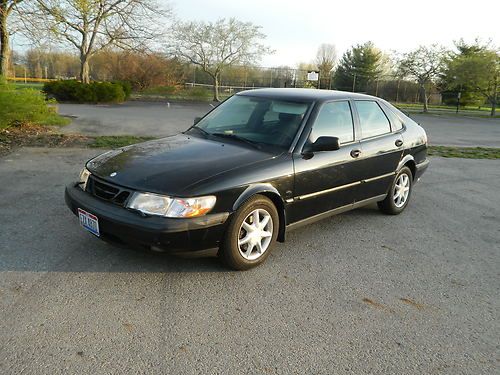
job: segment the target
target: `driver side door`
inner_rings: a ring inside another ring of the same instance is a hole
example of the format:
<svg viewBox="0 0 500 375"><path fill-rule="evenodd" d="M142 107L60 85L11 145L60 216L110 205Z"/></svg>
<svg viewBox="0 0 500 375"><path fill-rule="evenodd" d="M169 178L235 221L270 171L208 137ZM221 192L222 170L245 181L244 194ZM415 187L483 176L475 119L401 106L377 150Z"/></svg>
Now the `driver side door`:
<svg viewBox="0 0 500 375"><path fill-rule="evenodd" d="M289 223L291 223L341 207L354 204L356 188L361 178L356 167L356 159L359 155L360 147L356 137L355 124L350 102L345 100L327 102L322 104L313 123L309 137L307 142L312 143L322 136L339 137L340 149L333 151L324 151L305 154L300 151L294 153L295 183L294 198L289 211Z"/></svg>

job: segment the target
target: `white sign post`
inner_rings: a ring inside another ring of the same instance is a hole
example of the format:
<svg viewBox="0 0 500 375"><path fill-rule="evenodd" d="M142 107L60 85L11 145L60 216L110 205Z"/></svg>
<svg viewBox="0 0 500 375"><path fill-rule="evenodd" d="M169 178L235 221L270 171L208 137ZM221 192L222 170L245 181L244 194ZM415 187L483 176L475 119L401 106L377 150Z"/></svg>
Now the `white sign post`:
<svg viewBox="0 0 500 375"><path fill-rule="evenodd" d="M319 79L319 72L315 71L308 71L307 76L307 80L310 81L318 81Z"/></svg>

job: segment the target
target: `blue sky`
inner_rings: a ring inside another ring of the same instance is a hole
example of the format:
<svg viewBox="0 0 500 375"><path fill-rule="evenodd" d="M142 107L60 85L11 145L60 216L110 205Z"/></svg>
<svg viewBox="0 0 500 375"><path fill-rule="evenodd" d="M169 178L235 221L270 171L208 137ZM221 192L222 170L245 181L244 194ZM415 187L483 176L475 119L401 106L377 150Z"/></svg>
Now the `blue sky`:
<svg viewBox="0 0 500 375"><path fill-rule="evenodd" d="M440 43L445 46L452 46L453 41L462 37L467 41L472 41L477 37L487 40L491 38L496 45L500 47L500 1L484 0L480 2L474 2L439 0L400 1L390 0L368 1L364 0L352 1L317 0L308 2L288 0L211 0L207 1L185 0L172 0L171 3L178 18L186 20L199 20L212 21L222 17L235 17L243 21L249 21L263 27L262 31L267 35L266 43L276 50L275 54L263 58L261 64L265 66L287 65L294 66L301 61L308 62L314 58L318 46L322 43L332 43L336 45L339 55L352 45L370 40L383 50L397 50L403 52L416 48L420 44Z"/></svg>

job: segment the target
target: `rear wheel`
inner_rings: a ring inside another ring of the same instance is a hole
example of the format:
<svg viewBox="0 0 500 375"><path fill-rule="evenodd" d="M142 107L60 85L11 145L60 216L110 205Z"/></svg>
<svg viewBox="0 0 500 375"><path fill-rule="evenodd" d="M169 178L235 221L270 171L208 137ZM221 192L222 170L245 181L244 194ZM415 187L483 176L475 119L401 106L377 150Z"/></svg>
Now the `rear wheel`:
<svg viewBox="0 0 500 375"><path fill-rule="evenodd" d="M392 182L391 187L387 196L382 202L378 202L378 206L381 211L387 214L395 215L400 213L407 207L411 194L413 177L411 170L407 167L403 167L398 173Z"/></svg>
<svg viewBox="0 0 500 375"><path fill-rule="evenodd" d="M263 196L257 195L246 202L237 210L231 219L222 244L220 250L219 254L225 264L234 269L241 270L249 269L258 265L265 261L276 241L279 225L279 217L275 206L269 199Z"/></svg>

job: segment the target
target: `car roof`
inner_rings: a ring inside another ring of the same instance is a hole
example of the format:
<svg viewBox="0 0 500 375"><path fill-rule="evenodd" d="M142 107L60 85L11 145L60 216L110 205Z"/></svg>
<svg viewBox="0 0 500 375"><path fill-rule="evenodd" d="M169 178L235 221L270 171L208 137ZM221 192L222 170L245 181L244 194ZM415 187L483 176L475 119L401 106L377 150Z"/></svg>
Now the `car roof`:
<svg viewBox="0 0 500 375"><path fill-rule="evenodd" d="M363 94L342 91L317 89L293 88L266 88L262 89L255 89L243 91L236 94L238 95L269 98L282 100L303 101L320 101L340 99L378 99L372 96Z"/></svg>

